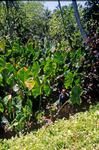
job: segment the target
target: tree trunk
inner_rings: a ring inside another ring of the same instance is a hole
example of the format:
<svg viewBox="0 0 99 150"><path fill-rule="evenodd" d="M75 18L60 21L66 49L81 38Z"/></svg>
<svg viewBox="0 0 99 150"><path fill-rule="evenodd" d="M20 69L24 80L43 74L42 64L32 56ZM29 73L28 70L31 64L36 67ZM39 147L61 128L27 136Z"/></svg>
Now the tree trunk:
<svg viewBox="0 0 99 150"><path fill-rule="evenodd" d="M72 0L72 4L74 11L74 13L76 20L78 26L82 37L84 41L86 40L87 36L81 24L80 17L78 10L78 8L76 0Z"/></svg>
<svg viewBox="0 0 99 150"><path fill-rule="evenodd" d="M63 11L61 5L60 0L58 0L58 4L60 11L61 16L64 28L64 36L66 41L66 38L72 50L72 44L71 40L68 35L67 32L65 23L64 19L65 21Z"/></svg>

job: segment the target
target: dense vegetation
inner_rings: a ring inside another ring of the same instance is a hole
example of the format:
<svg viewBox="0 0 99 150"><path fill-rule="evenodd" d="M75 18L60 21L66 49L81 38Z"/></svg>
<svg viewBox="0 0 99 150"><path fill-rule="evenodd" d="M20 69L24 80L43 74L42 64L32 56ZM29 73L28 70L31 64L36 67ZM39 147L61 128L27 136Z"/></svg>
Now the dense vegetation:
<svg viewBox="0 0 99 150"><path fill-rule="evenodd" d="M58 98L60 92L62 88L66 88L70 94L69 103L76 107L80 105L84 105L85 106L98 101L99 97L98 93L99 89L99 32L98 22L99 14L98 12L99 8L99 2L96 0L89 0L86 5L87 7L83 8L79 5L76 9L76 2L74 5L66 6L61 7L60 2L58 8L51 13L48 9L46 10L41 2L32 2L10 1L1 1L0 4L0 121L2 125L2 117L6 117L9 123L10 129L17 131L21 131L27 127L29 122L33 121L37 122L39 117L45 114L46 110L46 105L49 103L53 104Z"/></svg>
<svg viewBox="0 0 99 150"><path fill-rule="evenodd" d="M76 114L75 116L70 118L69 120L65 120L63 119L58 121L51 125L46 128L42 128L40 129L36 132L32 132L26 136L20 135L20 138L16 137L9 140L0 141L0 149L3 150L18 150L21 148L27 150L29 149L34 150L45 150L43 149L50 150L69 150L73 149L80 150L86 149L87 150L98 150L99 148L99 125L99 105L92 107L88 112L80 113Z"/></svg>

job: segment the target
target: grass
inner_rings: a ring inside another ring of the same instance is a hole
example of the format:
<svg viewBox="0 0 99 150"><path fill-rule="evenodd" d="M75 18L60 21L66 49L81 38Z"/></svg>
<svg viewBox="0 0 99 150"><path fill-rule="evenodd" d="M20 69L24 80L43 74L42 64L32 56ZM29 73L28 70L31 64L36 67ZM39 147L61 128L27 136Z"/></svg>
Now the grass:
<svg viewBox="0 0 99 150"><path fill-rule="evenodd" d="M0 150L99 150L99 104L95 106L92 106L89 111L78 113L74 116L71 116L69 120L64 120L64 119L56 121L55 123L51 125L46 128L42 128L35 132L31 132L31 133L24 136L20 134L20 138L17 137L7 140L0 141Z"/></svg>

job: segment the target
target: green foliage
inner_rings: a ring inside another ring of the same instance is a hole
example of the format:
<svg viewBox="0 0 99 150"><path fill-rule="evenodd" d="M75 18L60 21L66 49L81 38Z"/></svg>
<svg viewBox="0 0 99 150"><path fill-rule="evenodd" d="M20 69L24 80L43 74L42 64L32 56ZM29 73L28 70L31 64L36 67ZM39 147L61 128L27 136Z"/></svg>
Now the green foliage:
<svg viewBox="0 0 99 150"><path fill-rule="evenodd" d="M71 93L71 100L73 104L80 104L80 100L82 100L80 98L82 89L81 91L81 87L76 85L76 86L73 87Z"/></svg>
<svg viewBox="0 0 99 150"><path fill-rule="evenodd" d="M65 48L65 45L67 49L74 48L79 48L77 47L81 46L81 39L80 34L78 30L77 25L75 21L74 15L73 13L73 9L71 5L70 6L66 7L68 6L63 6L62 9L64 20L64 24L61 16L61 13L59 9L56 9L52 15L52 16L49 22L49 31L51 38L55 39L54 40L54 44L55 42L56 47L60 48L60 44L64 45Z"/></svg>
<svg viewBox="0 0 99 150"><path fill-rule="evenodd" d="M46 63L44 67L44 72L47 77L52 76L56 75L55 74L56 68L56 63L52 60L54 59L49 58L47 60L46 58Z"/></svg>
<svg viewBox="0 0 99 150"><path fill-rule="evenodd" d="M3 2L3 0L0 4L0 28L1 32L0 36L2 37L2 40L0 40L0 51L4 52L6 44L3 38L3 37L8 40L8 43L12 44L13 42L13 40L20 40L20 43L24 43L25 44L30 39L31 39L35 42L33 43L35 48L39 47L39 40L40 42L43 40L40 40L41 37L47 35L47 31L48 31L47 27L47 23L49 18L48 17L45 9L43 3L39 2L25 2L25 3L21 1L22 2ZM15 4L15 3L17 3L16 7ZM46 31L45 29L46 27Z"/></svg>
<svg viewBox="0 0 99 150"><path fill-rule="evenodd" d="M33 63L32 72L33 72L33 76L36 77L39 75L40 70L40 66L38 62L37 61Z"/></svg>
<svg viewBox="0 0 99 150"><path fill-rule="evenodd" d="M4 114L10 122L11 126L16 128L17 131L19 131L25 127L25 123L30 120L31 116L35 114L35 108L31 108L36 101L38 103L36 111L40 110L41 104L44 102L52 101L53 103L57 98L59 93L59 89L58 84L62 83L62 87L64 87L70 91L70 101L74 104L81 104L81 97L84 92L82 87L83 83L84 77L87 73L87 68L95 65L88 62L88 64L85 60L87 56L87 52L85 52L82 43L80 34L77 27L77 24L74 18L73 9L71 5L62 7L64 20L64 24L63 24L61 15L59 9L56 9L51 15L50 11L44 9L43 3L39 2L17 2L18 6L16 10L12 2L3 2L2 0L0 7L0 70L0 108L0 112ZM93 63L96 58L88 57L91 62ZM82 9L79 7L81 16L82 16ZM60 147L64 143L59 142ZM63 76L64 79L57 78ZM55 91L55 97L52 96Z"/></svg>
<svg viewBox="0 0 99 150"><path fill-rule="evenodd" d="M67 88L72 87L73 79L74 76L72 72L68 71L65 78L65 87Z"/></svg>
<svg viewBox="0 0 99 150"><path fill-rule="evenodd" d="M50 95L51 89L51 88L49 83L45 84L44 85L44 91L47 96Z"/></svg>
<svg viewBox="0 0 99 150"><path fill-rule="evenodd" d="M10 47L11 54L10 56L9 53L9 49L6 54L1 55L0 62L0 78L1 88L3 88L4 92L4 96L2 96L2 103L5 107L5 110L1 104L1 111L6 111L7 113L7 117L13 127L13 124L16 125L17 130L21 130L25 124L27 119L29 120L33 111L31 105L29 105L31 103L33 103L34 99L38 97L39 95L39 103L42 103L42 97L47 96L50 100L50 96L53 90L52 87L55 81L58 75L63 74L64 74L65 79L63 84L67 89L71 88L71 99L70 97L71 102L75 104L75 103L79 104L80 102L80 92L81 92L78 87L80 86L80 74L77 72L81 64L81 54L84 54L83 53L79 48L76 52L72 51L67 52L69 51L61 50L63 51L58 50L54 52L50 52L46 50L46 54L43 54L43 51L39 49L35 51L31 45L32 45L32 41L29 42L24 46L19 45L18 41L15 41L12 46L12 50ZM33 58L28 57L31 53L32 57ZM27 101L30 103L28 105ZM7 60L8 56L9 55L9 60L8 58ZM5 59L3 59L4 57L5 55ZM21 125L22 122L22 127Z"/></svg>
<svg viewBox="0 0 99 150"><path fill-rule="evenodd" d="M54 61L58 64L60 65L64 63L66 53L63 51L64 52L58 51L56 51L54 55Z"/></svg>

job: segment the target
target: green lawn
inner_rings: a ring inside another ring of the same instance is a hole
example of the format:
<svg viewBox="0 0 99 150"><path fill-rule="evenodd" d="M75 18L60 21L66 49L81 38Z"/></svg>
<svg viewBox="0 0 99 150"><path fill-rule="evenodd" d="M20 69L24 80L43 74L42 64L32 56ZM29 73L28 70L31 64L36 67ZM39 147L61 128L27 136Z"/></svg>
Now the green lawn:
<svg viewBox="0 0 99 150"><path fill-rule="evenodd" d="M83 113L79 113L74 116L72 116L69 120L65 120L63 119L58 121L51 125L46 128L43 128L39 129L36 133L32 132L26 136L20 135L20 138L16 137L9 140L0 141L0 150L99 150L99 104L91 108L90 109L90 110Z"/></svg>

